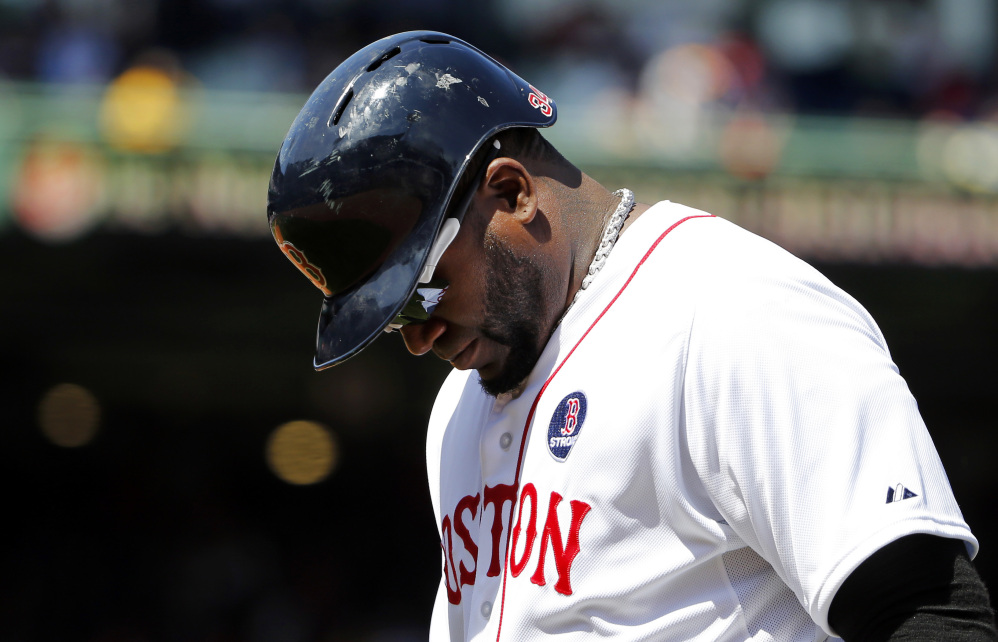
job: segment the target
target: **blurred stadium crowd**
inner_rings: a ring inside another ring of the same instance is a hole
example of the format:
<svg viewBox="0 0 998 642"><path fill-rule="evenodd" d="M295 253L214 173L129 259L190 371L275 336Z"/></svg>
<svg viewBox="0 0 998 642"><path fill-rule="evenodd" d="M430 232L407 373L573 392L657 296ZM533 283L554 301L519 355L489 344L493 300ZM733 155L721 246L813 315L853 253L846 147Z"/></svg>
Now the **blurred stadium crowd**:
<svg viewBox="0 0 998 642"><path fill-rule="evenodd" d="M472 3L456 0L385 1L327 0L0 0L0 78L56 83L107 83L131 66L150 62L183 71L206 88L307 93L347 54L376 38L405 29L428 28L454 33L491 52L519 70L538 70L559 87L547 90L567 104L612 88L635 91L655 73L663 53L693 42L709 49L707 57L695 62L720 68L713 88L688 87L689 91L720 91L726 100L775 111L920 117L991 118L996 108L996 8L993 0L711 0L484 0ZM696 68L672 70L697 82Z"/></svg>

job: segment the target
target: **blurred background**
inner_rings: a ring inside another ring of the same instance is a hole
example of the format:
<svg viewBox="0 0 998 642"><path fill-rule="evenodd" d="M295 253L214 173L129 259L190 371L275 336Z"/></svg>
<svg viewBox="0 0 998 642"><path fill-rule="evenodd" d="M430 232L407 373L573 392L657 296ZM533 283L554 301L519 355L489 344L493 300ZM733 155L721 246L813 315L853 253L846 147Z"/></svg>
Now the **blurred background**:
<svg viewBox="0 0 998 642"><path fill-rule="evenodd" d="M349 364L317 374L310 367L320 296L274 246L265 223L266 186L277 149L308 93L347 55L379 37L410 29L435 29L461 36L493 54L558 102L561 120L548 136L577 164L610 187L630 186L644 203L666 198L709 210L768 237L818 266L874 313L922 410L966 517L983 545L976 565L993 591L998 585L995 477L998 287L998 6L995 0L382 0L0 0L0 475L4 475L0 559L0 641L312 641L425 639L441 559L422 463L425 423L446 364L407 355L398 337L386 337Z"/></svg>

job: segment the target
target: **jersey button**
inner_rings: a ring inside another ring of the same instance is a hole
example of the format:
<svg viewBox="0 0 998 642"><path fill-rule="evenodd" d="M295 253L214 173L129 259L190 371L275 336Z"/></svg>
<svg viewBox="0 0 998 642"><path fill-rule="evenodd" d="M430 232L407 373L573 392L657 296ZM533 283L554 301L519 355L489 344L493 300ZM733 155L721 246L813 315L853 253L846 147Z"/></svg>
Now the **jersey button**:
<svg viewBox="0 0 998 642"><path fill-rule="evenodd" d="M493 605L490 601L484 601L481 607L481 611L482 615L485 619L489 619L491 614Z"/></svg>
<svg viewBox="0 0 998 642"><path fill-rule="evenodd" d="M502 434L499 440L500 447L505 451L509 449L511 445L513 440L512 435L508 432Z"/></svg>

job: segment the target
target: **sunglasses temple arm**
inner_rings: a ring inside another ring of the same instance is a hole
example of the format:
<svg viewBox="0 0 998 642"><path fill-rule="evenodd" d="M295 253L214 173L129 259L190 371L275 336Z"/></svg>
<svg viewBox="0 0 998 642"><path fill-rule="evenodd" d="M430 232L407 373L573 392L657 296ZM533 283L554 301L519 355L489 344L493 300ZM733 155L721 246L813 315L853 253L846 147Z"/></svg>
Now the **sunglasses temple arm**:
<svg viewBox="0 0 998 642"><path fill-rule="evenodd" d="M427 283L432 279L437 263L443 254L457 235L460 229L460 223L457 218L448 218L443 224L437 238L432 246L428 257L418 281L421 283Z"/></svg>

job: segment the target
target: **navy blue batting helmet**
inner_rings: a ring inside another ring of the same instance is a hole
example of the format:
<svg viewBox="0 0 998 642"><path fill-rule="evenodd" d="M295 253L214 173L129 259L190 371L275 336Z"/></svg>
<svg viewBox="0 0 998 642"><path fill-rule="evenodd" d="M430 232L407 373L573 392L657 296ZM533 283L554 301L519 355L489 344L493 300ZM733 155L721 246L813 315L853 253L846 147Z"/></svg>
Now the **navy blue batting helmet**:
<svg viewBox="0 0 998 642"><path fill-rule="evenodd" d="M511 127L548 127L558 117L553 101L486 54L463 41L442 33L416 30L391 36L366 46L343 62L316 88L293 123L278 154L268 190L268 220L279 247L324 295L318 327L314 366L320 370L354 356L398 319L420 283L429 280L433 266L459 227L467 202L451 205L457 183L477 150L498 132Z"/></svg>

